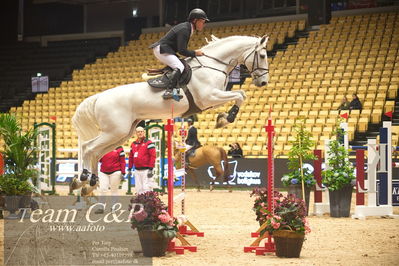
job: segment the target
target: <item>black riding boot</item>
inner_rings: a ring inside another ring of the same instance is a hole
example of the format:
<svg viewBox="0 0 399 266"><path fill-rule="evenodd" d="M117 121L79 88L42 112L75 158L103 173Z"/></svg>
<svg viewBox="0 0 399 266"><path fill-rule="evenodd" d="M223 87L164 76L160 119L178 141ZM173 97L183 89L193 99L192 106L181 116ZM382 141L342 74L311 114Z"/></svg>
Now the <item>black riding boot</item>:
<svg viewBox="0 0 399 266"><path fill-rule="evenodd" d="M168 87L163 95L163 98L166 99L170 99L172 98L178 101L183 97L180 93L180 89L177 88L177 84L180 78L181 74L180 70L177 68L176 68L168 75L170 80L169 87Z"/></svg>

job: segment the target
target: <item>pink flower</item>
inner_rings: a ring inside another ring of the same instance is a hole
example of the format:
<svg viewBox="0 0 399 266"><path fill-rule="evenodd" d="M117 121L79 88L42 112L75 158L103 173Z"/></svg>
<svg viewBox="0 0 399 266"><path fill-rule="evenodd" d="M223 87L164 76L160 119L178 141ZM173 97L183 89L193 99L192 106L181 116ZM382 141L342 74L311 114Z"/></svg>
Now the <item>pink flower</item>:
<svg viewBox="0 0 399 266"><path fill-rule="evenodd" d="M305 225L305 234L307 234L311 232L311 228L309 226Z"/></svg>
<svg viewBox="0 0 399 266"><path fill-rule="evenodd" d="M146 213L144 209L140 209L140 210L134 213L133 214L133 218L137 221L139 222L144 221L145 218L147 218L148 214Z"/></svg>
<svg viewBox="0 0 399 266"><path fill-rule="evenodd" d="M278 229L280 227L280 223L276 222L273 220L272 219L271 225L272 223L272 226L274 229Z"/></svg>
<svg viewBox="0 0 399 266"><path fill-rule="evenodd" d="M169 224L171 220L173 223L173 221L169 214L167 213L162 213L164 214L160 214L158 217L158 218L162 223L166 223Z"/></svg>
<svg viewBox="0 0 399 266"><path fill-rule="evenodd" d="M169 226L173 226L174 224L175 219L170 219L170 221L168 223Z"/></svg>
<svg viewBox="0 0 399 266"><path fill-rule="evenodd" d="M311 228L310 227L307 219L305 218L303 219L305 230L305 234L310 233L311 232Z"/></svg>

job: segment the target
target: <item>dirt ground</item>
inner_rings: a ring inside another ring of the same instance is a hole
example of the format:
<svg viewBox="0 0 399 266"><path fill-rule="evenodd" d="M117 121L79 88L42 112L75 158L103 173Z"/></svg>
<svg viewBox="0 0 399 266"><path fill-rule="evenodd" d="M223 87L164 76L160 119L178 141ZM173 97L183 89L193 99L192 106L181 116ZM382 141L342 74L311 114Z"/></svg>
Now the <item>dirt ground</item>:
<svg viewBox="0 0 399 266"><path fill-rule="evenodd" d="M272 254L261 256L243 252L244 246L249 246L254 239L250 237L250 233L256 231L258 227L252 207L254 199L249 197L250 191L234 191L230 193L223 190L199 192L188 190L186 200L186 214L191 222L201 231L205 233L205 237L190 236L185 238L192 244L198 247L198 252L185 251L185 255L177 255L173 253L169 253L164 257L153 259L154 265L256 265L264 264L277 265L399 265L399 235L398 231L399 225L399 219L375 217L364 220L357 220L349 218L331 218L327 215L320 217L310 216L309 220L312 231L307 237L302 249L300 259L281 259ZM1 235L0 240L0 245L3 246L3 220L0 224ZM174 208L175 215L180 214L180 205L176 204ZM399 208L395 206L394 213L399 215ZM0 263L3 264L4 258L1 248L1 258ZM354 208L354 197L352 203L352 213ZM314 206L310 206L311 214ZM181 192L176 190L175 195Z"/></svg>

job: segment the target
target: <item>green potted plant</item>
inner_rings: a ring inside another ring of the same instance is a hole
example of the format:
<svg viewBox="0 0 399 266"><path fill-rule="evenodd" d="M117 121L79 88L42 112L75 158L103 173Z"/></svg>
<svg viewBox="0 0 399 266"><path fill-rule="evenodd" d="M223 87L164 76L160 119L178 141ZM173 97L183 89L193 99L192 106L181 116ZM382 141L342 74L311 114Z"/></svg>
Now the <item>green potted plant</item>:
<svg viewBox="0 0 399 266"><path fill-rule="evenodd" d="M338 138L330 141L328 145L328 150L327 169L322 172L323 182L328 188L330 201L330 213L331 217L349 217L350 213L350 207L352 195L352 190L353 188L352 183L355 179L354 168L352 164L349 160L349 154L340 140L345 133L344 130L337 126L334 132Z"/></svg>
<svg viewBox="0 0 399 266"><path fill-rule="evenodd" d="M292 147L288 154L288 168L293 171L285 175L281 178L283 185L288 187L288 193L296 195L296 197L303 199L306 203L307 209L307 213L309 206L309 200L311 188L315 185L316 182L314 178L312 173L306 168L304 168L304 163L307 161L316 159L312 151L314 146L314 141L311 140L311 133L305 129L305 119L300 119L298 123L294 125L294 129L296 133L296 137L295 140L291 141Z"/></svg>
<svg viewBox="0 0 399 266"><path fill-rule="evenodd" d="M168 214L166 206L159 197L157 192L150 191L140 194L139 194L132 198L130 202L129 209L133 211L131 219L132 229L137 229L143 251L143 255L147 257L160 256L164 256L167 248L168 242L176 236L178 229L178 222L176 218L172 217Z"/></svg>
<svg viewBox="0 0 399 266"><path fill-rule="evenodd" d="M5 169L5 173L0 176L0 190L5 197L5 206L12 214L7 218L12 219L19 218L14 215L15 208L22 207L29 207L30 203L30 198L31 192L35 190L30 181L37 179L38 173L34 168L36 147L34 145L38 133L36 129L33 129L23 132L21 127L15 116L8 114L0 114L0 135L4 140L5 144L3 153Z"/></svg>
<svg viewBox="0 0 399 266"><path fill-rule="evenodd" d="M274 213L270 213L267 209L267 201L260 205L259 210L265 221L265 226L261 234L263 234L267 232L273 236L276 249L276 255L279 257L299 257L306 234L311 232L306 216L306 207L304 201L292 194L285 196L275 190L274 197Z"/></svg>

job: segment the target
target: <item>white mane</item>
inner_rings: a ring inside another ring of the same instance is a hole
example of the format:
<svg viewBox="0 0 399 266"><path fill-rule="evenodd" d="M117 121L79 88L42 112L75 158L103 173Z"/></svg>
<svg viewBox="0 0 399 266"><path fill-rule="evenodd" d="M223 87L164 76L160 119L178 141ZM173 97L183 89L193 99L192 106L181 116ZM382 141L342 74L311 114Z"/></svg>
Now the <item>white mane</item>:
<svg viewBox="0 0 399 266"><path fill-rule="evenodd" d="M222 38L213 38L214 37L213 35L212 39L210 42L201 48L206 50L211 49L215 46L218 46L227 42L231 42L239 40L240 41L244 42L244 40L252 43L257 41L261 38L260 37L244 36L230 36Z"/></svg>

